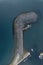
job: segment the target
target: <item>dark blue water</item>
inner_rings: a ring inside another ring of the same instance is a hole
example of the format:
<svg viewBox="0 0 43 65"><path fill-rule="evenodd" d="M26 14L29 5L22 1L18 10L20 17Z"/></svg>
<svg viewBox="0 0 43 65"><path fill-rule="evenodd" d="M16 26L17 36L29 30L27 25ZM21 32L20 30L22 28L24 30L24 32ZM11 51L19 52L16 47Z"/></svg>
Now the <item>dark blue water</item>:
<svg viewBox="0 0 43 65"><path fill-rule="evenodd" d="M35 56L41 52L42 50L43 52L43 0L0 0L0 65L8 65L12 59L12 57L14 52L14 48L15 44L14 46L13 33L13 28L12 30L13 25L11 24L13 24L13 20L16 16L22 12L29 11L35 11L39 16L38 23L34 24L31 29L26 31L25 33L24 31L24 48L29 51L30 51L31 48L36 49L37 53L36 51ZM43 61L39 60L38 58L33 56L34 57L28 58L27 59L27 60L24 64L23 62L19 65L43 65Z"/></svg>

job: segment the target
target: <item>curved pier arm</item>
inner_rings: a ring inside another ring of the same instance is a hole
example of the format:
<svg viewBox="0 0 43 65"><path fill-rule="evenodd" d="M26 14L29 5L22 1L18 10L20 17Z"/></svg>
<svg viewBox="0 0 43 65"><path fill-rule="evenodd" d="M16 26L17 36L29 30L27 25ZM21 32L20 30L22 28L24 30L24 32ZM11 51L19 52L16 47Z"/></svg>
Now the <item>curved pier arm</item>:
<svg viewBox="0 0 43 65"><path fill-rule="evenodd" d="M14 25L15 31L15 38L17 46L16 48L17 48L18 53L22 55L23 53L23 30L24 30L31 27L31 24L36 22L38 17L38 15L34 12L28 12L30 13L26 12L28 13L24 13L20 15L15 19L14 23L15 27ZM27 25L27 27L24 26ZM30 24L30 25L29 26L29 24ZM25 28L24 29L24 27L25 27Z"/></svg>
<svg viewBox="0 0 43 65"><path fill-rule="evenodd" d="M37 22L38 16L35 12L25 12L27 13L23 13L19 15L18 15L14 22L15 26L17 24L20 28L24 28L25 26L26 25L31 24Z"/></svg>
<svg viewBox="0 0 43 65"><path fill-rule="evenodd" d="M31 24L32 24L34 23L37 22L38 16L35 12L26 12L26 13L22 13L22 14L18 15L18 17L14 20L15 40L16 41L16 54L13 61L10 65L17 65L20 62L21 58L23 61L22 57L25 58L30 54L26 52L27 54L25 56L25 53L23 49L23 30L26 30L31 27ZM27 56L26 56L27 55Z"/></svg>

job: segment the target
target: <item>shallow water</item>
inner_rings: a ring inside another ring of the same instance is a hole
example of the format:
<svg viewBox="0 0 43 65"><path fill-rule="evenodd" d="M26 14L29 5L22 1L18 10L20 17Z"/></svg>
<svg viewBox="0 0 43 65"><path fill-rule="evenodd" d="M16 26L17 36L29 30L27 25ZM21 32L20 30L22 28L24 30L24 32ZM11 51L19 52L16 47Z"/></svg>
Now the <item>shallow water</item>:
<svg viewBox="0 0 43 65"><path fill-rule="evenodd" d="M5 65L9 64L11 60L14 53L14 45L15 47L13 36L13 29L12 31L13 25L13 20L16 16L22 12L29 11L35 11L39 16L38 23L32 25L32 28L31 28L25 32L24 33L24 48L29 51L30 51L31 47L32 48L38 52L34 54L38 54L37 53L39 54L40 51L43 51L43 0L24 0L26 1L22 0L5 0L7 1L3 0L0 0L0 65ZM35 65L33 64L37 65L40 64L38 65L43 65L42 61L41 61L37 58L36 57L32 57L32 58L29 59L29 57L25 63L21 63L20 65L29 65L27 64L31 65Z"/></svg>

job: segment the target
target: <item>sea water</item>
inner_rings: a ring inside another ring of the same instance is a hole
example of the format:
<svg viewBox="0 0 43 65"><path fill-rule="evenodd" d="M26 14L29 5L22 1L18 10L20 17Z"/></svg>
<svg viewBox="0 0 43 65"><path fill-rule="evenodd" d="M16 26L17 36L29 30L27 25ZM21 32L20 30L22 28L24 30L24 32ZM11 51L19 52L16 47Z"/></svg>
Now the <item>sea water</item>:
<svg viewBox="0 0 43 65"><path fill-rule="evenodd" d="M0 0L0 65L8 65L11 61L15 51L14 48L15 50L15 43L13 35L13 21L16 16L17 16L21 13L27 11L35 11L39 16L38 23L32 25L32 26L29 30L25 31L24 32L24 47L26 50L31 52L32 53L32 57L30 58L28 57L25 62L20 63L20 65L43 65L43 60L40 60L37 55L42 51L43 51L43 0ZM34 53L32 52L31 51L32 48L34 51Z"/></svg>

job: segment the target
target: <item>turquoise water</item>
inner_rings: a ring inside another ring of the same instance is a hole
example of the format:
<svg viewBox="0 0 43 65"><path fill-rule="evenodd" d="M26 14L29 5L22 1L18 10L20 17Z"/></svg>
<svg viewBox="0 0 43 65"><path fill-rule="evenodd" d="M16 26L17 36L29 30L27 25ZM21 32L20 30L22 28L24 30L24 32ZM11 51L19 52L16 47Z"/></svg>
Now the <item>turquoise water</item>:
<svg viewBox="0 0 43 65"><path fill-rule="evenodd" d="M0 65L8 65L12 59L13 53L15 52L14 49L15 43L14 45L13 32L13 20L16 16L22 12L29 11L35 11L39 16L38 23L32 25L32 26L33 27L28 30L24 32L24 48L29 51L30 51L31 47L32 48L38 52L33 53L35 54L35 58L34 56L30 58L27 58L27 60L24 64L23 62L19 65L35 65L33 64L37 65L40 64L38 65L43 65L43 62L36 57L36 55L40 53L42 50L43 52L43 0L5 0L7 1L3 0L0 0Z"/></svg>

